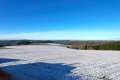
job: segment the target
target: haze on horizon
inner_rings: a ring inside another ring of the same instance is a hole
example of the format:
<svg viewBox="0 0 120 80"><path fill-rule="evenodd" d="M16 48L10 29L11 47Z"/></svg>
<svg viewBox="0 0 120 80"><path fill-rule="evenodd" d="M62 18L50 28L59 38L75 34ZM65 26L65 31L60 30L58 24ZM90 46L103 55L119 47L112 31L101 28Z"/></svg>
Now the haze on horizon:
<svg viewBox="0 0 120 80"><path fill-rule="evenodd" d="M119 0L0 0L0 39L32 39L51 40L49 39L56 40L69 40L67 39L74 40L120 40L120 4L119 6L120 2Z"/></svg>

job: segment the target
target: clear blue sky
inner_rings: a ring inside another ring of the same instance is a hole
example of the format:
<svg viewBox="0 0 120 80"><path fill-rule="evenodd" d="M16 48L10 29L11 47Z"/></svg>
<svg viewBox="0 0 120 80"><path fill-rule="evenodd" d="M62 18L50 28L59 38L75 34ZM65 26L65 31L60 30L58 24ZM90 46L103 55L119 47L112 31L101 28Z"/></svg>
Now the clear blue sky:
<svg viewBox="0 0 120 80"><path fill-rule="evenodd" d="M85 40L88 39L120 39L120 0L0 0L0 39L25 39L81 39Z"/></svg>

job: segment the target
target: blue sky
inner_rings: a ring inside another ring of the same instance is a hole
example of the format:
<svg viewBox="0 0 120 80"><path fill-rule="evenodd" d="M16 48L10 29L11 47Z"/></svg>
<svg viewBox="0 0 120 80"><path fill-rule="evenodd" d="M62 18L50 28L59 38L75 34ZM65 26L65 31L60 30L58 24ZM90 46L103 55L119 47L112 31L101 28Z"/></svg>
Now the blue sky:
<svg viewBox="0 0 120 80"><path fill-rule="evenodd" d="M0 39L63 39L82 40L107 40L111 39L112 40L116 40L120 39L120 0L0 0Z"/></svg>

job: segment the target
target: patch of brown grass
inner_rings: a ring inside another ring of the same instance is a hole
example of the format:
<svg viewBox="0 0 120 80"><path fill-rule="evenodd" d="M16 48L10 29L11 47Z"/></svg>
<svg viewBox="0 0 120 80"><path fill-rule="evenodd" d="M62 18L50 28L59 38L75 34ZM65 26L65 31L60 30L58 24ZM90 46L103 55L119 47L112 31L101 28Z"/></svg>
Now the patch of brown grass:
<svg viewBox="0 0 120 80"><path fill-rule="evenodd" d="M12 79L9 74L8 74L5 72L0 70L0 80L12 80Z"/></svg>

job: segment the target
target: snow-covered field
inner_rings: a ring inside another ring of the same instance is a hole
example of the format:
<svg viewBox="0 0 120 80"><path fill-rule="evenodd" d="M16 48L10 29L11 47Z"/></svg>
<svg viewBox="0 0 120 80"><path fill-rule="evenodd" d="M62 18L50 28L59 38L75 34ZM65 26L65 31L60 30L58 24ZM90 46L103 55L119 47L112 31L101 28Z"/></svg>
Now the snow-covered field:
<svg viewBox="0 0 120 80"><path fill-rule="evenodd" d="M14 80L110 80L120 80L120 51L103 51L85 50L78 50L66 48L61 46L49 45L40 45L42 46L36 45L31 45L27 46L11 46L7 47L12 49L1 49L0 52L0 67L1 69L6 71L12 76Z"/></svg>

